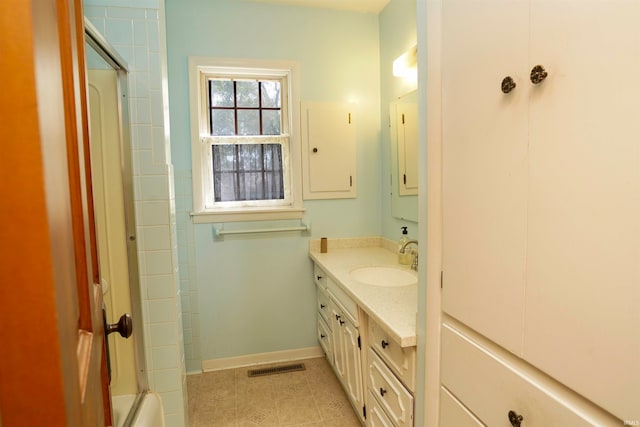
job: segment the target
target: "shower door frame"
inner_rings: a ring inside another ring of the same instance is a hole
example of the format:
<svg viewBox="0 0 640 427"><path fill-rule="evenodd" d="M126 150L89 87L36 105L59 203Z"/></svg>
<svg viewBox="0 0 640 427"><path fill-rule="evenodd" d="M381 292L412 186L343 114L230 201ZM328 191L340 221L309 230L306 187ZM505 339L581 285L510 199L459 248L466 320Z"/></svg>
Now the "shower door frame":
<svg viewBox="0 0 640 427"><path fill-rule="evenodd" d="M126 62L85 16L84 24L85 41L116 71L118 92L118 113L120 124L119 134L121 158L121 171L123 183L125 225L127 237L127 259L129 267L129 283L133 324L134 348L136 370L137 396L124 422L123 427L131 425L146 393L149 389L144 348L144 338L142 304L138 263L138 255L135 217L131 135L128 96L128 67Z"/></svg>

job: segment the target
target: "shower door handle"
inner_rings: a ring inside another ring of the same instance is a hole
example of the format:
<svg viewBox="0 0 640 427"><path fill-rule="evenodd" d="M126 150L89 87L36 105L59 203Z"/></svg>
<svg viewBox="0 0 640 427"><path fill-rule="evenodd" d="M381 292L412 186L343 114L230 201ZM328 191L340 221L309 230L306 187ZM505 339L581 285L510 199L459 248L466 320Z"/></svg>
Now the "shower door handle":
<svg viewBox="0 0 640 427"><path fill-rule="evenodd" d="M113 324L107 324L105 319L105 335L109 336L108 335L114 332L118 332L123 338L128 338L132 335L133 323L132 319L130 315L125 313L120 318L118 322Z"/></svg>

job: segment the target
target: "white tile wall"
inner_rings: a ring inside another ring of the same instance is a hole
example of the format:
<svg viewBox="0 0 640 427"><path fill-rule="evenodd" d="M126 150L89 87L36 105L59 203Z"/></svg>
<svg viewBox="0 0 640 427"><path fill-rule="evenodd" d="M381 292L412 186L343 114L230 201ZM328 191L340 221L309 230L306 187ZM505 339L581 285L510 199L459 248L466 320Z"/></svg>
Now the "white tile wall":
<svg viewBox="0 0 640 427"><path fill-rule="evenodd" d="M178 275L178 251L190 252L180 246L177 237L177 219L173 187L174 178L169 156L169 142L165 136L164 107L167 101L162 96L162 67L164 31L164 24L161 20L163 3L149 0L128 3L118 0L91 0L84 10L85 14L127 62L129 67L129 94L134 170L135 204L138 236L140 277L145 338L145 353L150 388L162 396L166 427L183 427L187 426L185 358L182 305L180 287L184 278ZM187 354L193 355L193 336L189 333L190 347ZM193 324L192 312L187 312L189 326Z"/></svg>
<svg viewBox="0 0 640 427"><path fill-rule="evenodd" d="M181 190L177 192L176 201L176 225L178 229L178 250L180 283L182 295L182 307L185 361L187 373L201 372L201 341L198 299L198 290L196 278L195 246L194 227L189 214L192 209L192 188L191 171L178 171L175 175L175 186Z"/></svg>

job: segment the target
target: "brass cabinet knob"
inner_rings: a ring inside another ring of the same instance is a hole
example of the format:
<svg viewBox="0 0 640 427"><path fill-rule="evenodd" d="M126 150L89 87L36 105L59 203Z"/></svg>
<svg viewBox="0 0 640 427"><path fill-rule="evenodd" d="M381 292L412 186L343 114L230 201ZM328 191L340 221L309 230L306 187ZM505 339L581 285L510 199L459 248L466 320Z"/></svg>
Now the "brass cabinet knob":
<svg viewBox="0 0 640 427"><path fill-rule="evenodd" d="M530 79L533 84L539 84L543 82L546 78L548 75L547 71L545 69L542 65L537 65L532 68L530 76Z"/></svg>
<svg viewBox="0 0 640 427"><path fill-rule="evenodd" d="M501 89L503 93L507 94L511 92L516 86L516 84L512 77L508 76L502 80L501 85Z"/></svg>
<svg viewBox="0 0 640 427"><path fill-rule="evenodd" d="M520 427L523 420L523 416L519 415L515 412L511 410L508 413L508 417L509 421L513 427Z"/></svg>

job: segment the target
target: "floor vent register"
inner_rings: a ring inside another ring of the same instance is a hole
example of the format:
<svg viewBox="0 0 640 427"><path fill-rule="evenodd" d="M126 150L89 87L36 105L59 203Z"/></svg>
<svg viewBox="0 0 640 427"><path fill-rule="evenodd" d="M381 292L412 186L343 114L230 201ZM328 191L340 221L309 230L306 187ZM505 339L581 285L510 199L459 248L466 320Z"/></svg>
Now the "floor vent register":
<svg viewBox="0 0 640 427"><path fill-rule="evenodd" d="M269 375L297 371L301 371L306 369L304 364L292 364L272 367L259 369L254 369L248 370L248 377L253 377Z"/></svg>

